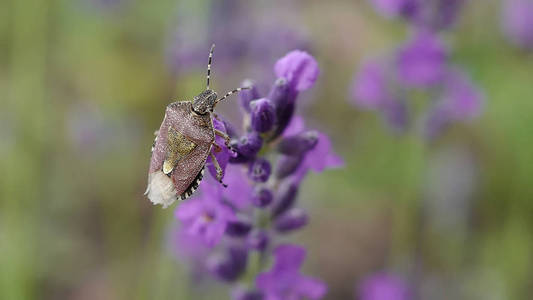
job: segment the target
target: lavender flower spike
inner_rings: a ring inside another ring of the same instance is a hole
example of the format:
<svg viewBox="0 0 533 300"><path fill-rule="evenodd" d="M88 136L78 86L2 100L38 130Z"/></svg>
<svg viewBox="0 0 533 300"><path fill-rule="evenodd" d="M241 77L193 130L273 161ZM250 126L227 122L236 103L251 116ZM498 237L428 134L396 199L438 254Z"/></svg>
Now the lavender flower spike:
<svg viewBox="0 0 533 300"><path fill-rule="evenodd" d="M300 183L310 169L319 173L327 168L340 166L343 162L333 151L328 137L324 133L306 128L302 118L293 116L299 92L311 87L319 73L316 62L307 52L293 51L277 62L276 70L277 79L267 97L261 97L254 88L241 96L242 113L245 114L241 127L245 131L241 135L230 123L213 120L215 128L227 132L231 139L230 143L235 151L217 153L222 161L226 160L224 180L228 187L224 188L210 176L206 177L200 188L200 196L180 204L176 211L176 216L181 222L180 230L186 237L179 240L187 245L178 245L175 249L190 249L191 255L179 255L194 264L197 275L207 275L227 284L231 284L232 298L236 300L276 300L321 299L326 292L326 285L319 280L302 275L299 270L305 255L305 250L301 247L279 244L281 235L301 229L310 221L303 209L297 206L297 197ZM261 264L252 264L257 267L247 269L249 258L259 257ZM265 271L273 257L273 269ZM221 144L225 141L216 141Z"/></svg>

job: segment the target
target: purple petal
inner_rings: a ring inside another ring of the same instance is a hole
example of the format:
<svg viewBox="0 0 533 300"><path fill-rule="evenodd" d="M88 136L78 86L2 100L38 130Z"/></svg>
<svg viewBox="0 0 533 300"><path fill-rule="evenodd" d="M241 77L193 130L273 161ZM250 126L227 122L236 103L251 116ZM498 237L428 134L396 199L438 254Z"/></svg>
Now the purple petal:
<svg viewBox="0 0 533 300"><path fill-rule="evenodd" d="M313 170L317 172L321 172L327 168L338 168L344 165L342 158L335 154L332 148L331 142L328 136L322 133L319 133L319 137L317 145L307 154L304 164Z"/></svg>
<svg viewBox="0 0 533 300"><path fill-rule="evenodd" d="M311 277L305 276L301 276L295 284L295 287L297 294L301 295L307 298L315 300L324 297L327 291L327 287L325 283L317 279Z"/></svg>
<svg viewBox="0 0 533 300"><path fill-rule="evenodd" d="M302 91L311 87L315 82L319 74L318 64L314 58L306 52L297 50L295 50L290 52L276 62L274 69L277 76L287 79L291 87L296 91Z"/></svg>
<svg viewBox="0 0 533 300"><path fill-rule="evenodd" d="M419 87L424 87L435 84L442 80L445 73L445 69L448 55L446 47L440 39L431 33L424 31L420 31L405 45L399 49L397 56L398 73L400 79L411 85Z"/></svg>
<svg viewBox="0 0 533 300"><path fill-rule="evenodd" d="M371 276L367 278L360 284L359 289L359 295L361 300L406 300L410 299L409 294L409 289L406 283L400 279L394 276L387 274L377 274Z"/></svg>
<svg viewBox="0 0 533 300"><path fill-rule="evenodd" d="M306 255L306 250L302 247L291 245L286 244L278 246L274 251L275 261L273 268L273 271L278 272L284 272L292 270L298 270L302 265Z"/></svg>
<svg viewBox="0 0 533 300"><path fill-rule="evenodd" d="M389 90L389 84L387 77L387 70L381 62L375 61L367 61L362 67L356 76L351 87L350 93L353 104L364 109L376 109L380 107L382 103L391 97Z"/></svg>
<svg viewBox="0 0 533 300"><path fill-rule="evenodd" d="M245 173L244 172L242 167L238 165L233 165L231 164L227 167L226 172L225 183L229 186L223 190L224 198L238 209L244 209L252 204L252 188Z"/></svg>
<svg viewBox="0 0 533 300"><path fill-rule="evenodd" d="M289 124L283 133L283 136L287 137L288 136L295 135L305 130L305 124L304 119L300 116L294 116Z"/></svg>
<svg viewBox="0 0 533 300"><path fill-rule="evenodd" d="M453 72L450 72L445 87L445 92L443 102L451 117L457 120L463 120L473 118L479 115L481 111L482 100L483 98L480 91L474 86L470 80L464 73L457 71Z"/></svg>
<svg viewBox="0 0 533 300"><path fill-rule="evenodd" d="M527 0L507 0L503 2L503 22L502 26L506 35L511 42L521 47L529 49L533 49L533 1Z"/></svg>
<svg viewBox="0 0 533 300"><path fill-rule="evenodd" d="M175 211L175 217L179 219L179 220L183 222L191 219L199 215L203 210L203 204L199 201L194 201L197 199L192 199L192 201L187 201L180 204Z"/></svg>

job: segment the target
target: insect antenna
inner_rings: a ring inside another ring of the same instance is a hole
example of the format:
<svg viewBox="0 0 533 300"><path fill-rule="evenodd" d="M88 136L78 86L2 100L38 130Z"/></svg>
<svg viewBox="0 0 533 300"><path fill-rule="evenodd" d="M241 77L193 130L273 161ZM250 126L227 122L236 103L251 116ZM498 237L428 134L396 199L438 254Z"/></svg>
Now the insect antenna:
<svg viewBox="0 0 533 300"><path fill-rule="evenodd" d="M226 94L221 98L216 101L216 103L217 103L223 100L234 93L240 92L242 90L252 89L251 88L250 86L246 86L248 87L243 87L235 89L231 91Z"/></svg>
<svg viewBox="0 0 533 300"><path fill-rule="evenodd" d="M207 81L206 90L209 90L210 86L210 78L211 68L212 58L215 46L215 44L212 44L209 54L207 69Z"/></svg>

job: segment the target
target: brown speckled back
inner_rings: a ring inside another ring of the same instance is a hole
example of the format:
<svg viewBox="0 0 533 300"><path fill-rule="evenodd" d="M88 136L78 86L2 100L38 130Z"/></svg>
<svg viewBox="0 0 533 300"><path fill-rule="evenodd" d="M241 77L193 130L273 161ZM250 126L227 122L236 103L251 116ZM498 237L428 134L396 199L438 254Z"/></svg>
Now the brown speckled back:
<svg viewBox="0 0 533 300"><path fill-rule="evenodd" d="M171 174L171 177L176 189L177 195L182 194L192 182L196 176L202 169L211 150L211 146L215 139L210 114L200 115L192 113L192 105L190 101L170 103L167 107L164 119L161 125L152 156L149 173L152 173L161 170L167 151L167 139L169 126L173 128L177 131L182 134L197 145L191 152L180 160L178 162Z"/></svg>

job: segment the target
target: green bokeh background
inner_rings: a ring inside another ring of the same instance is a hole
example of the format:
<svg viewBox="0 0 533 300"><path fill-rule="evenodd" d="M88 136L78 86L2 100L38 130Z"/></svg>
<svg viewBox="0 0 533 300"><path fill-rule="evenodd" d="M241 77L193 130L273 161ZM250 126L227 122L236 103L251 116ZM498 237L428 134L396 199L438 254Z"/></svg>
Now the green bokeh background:
<svg viewBox="0 0 533 300"><path fill-rule="evenodd" d="M199 18L208 16L207 1L125 1L113 10L101 9L89 0L8 0L0 2L0 259L0 299L226 299L225 287L214 285L200 286L187 277L186 269L175 260L166 242L174 211L153 207L143 195L154 128L158 128L166 105L173 99L190 97L203 88L203 66L177 80L165 64L165 42L175 19L177 7L198 6ZM407 276L415 269L414 254L423 258L423 271L451 288L442 292L442 299L530 299L533 292L533 56L510 46L500 32L500 1L471 1L456 29L444 35L454 50L452 59L464 66L487 96L482 117L470 123L454 126L437 142L429 146L414 135L398 136L390 133L373 113L358 111L348 103L348 88L355 70L367 56L384 52L408 36L405 25L378 17L366 1L302 1L293 14L307 30L322 71L317 85L309 92L314 100L300 110L310 125L329 133L337 152L346 160L346 168L309 176L302 189L301 204L311 212L311 224L302 232L289 238L309 247L306 271L327 281L330 287L329 299L352 299L358 278L377 270L391 269ZM430 160L452 148L469 155L477 169L474 189L469 200L466 229L439 230L419 219ZM106 125L106 138L95 147L75 147L69 136L73 107L80 102L96 110ZM217 84L216 61L213 75L217 89L227 91L247 76L238 67ZM231 111L238 102L224 104L220 114ZM455 289L461 296L453 297Z"/></svg>

